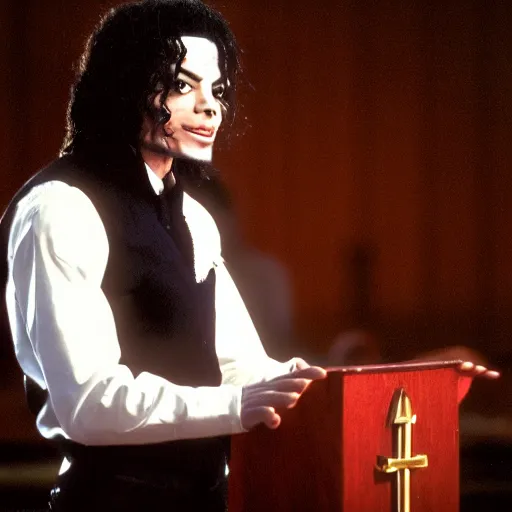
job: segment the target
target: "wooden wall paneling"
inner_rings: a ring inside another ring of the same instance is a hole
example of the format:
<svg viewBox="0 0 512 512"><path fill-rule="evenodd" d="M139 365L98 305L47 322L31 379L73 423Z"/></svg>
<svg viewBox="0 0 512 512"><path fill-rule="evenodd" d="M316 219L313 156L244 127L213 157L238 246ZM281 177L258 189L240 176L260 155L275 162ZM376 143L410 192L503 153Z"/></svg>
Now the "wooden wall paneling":
<svg viewBox="0 0 512 512"><path fill-rule="evenodd" d="M13 172L9 168L14 158L13 127L13 117L12 106L14 105L13 90L13 86L15 69L12 58L14 41L13 10L13 5L6 2L0 3L0 68L2 71L0 78L0 118L2 121L3 128L0 132L0 154L2 161L2 171L4 175ZM3 207L8 200L8 195L5 190L4 180L2 180L1 195L0 201Z"/></svg>
<svg viewBox="0 0 512 512"><path fill-rule="evenodd" d="M419 329L426 336L419 343L460 328L462 340L471 329L472 324L463 325L466 311L476 300L476 260L477 256L475 154L478 143L475 122L478 84L474 75L479 42L476 32L476 5L454 1L446 8L412 6L405 10L387 5L364 9L352 3L332 6L312 16L304 2L297 2L293 11L273 4L270 17L250 5L243 6L247 16L258 29L257 34L243 33L248 43L246 55L255 87L247 111L252 129L239 156L245 168L230 178L242 203L242 216L254 243L274 253L290 266L296 287L297 313L302 329L330 334L337 328L355 322L354 303L359 300L346 255L361 250L371 260L374 288L368 302L376 304L381 318L404 324L401 329ZM311 93L329 82L330 74L325 72L333 62L342 62L337 78L340 87L329 90L332 110L347 113L341 122L326 118L327 132L318 132L318 120L322 118L322 94ZM261 145L273 149L262 167L253 149ZM319 64L315 73L301 72L312 58ZM312 43L319 32L325 43L318 53ZM297 107L306 96L313 97L304 113ZM253 56L264 54L269 43L273 54L253 61ZM273 76L271 91L267 91L269 71ZM322 170L320 180L313 174L315 168ZM260 111L263 103L274 115ZM271 185L262 179L262 175L272 177Z"/></svg>
<svg viewBox="0 0 512 512"><path fill-rule="evenodd" d="M418 37L419 16L416 7L412 5L399 10L392 9L387 3L379 14L376 32L373 36L375 48L374 119L376 133L374 147L376 166L374 173L375 206L374 211L376 256L374 299L377 311L393 317L403 317L411 308L417 309L421 303L419 271L421 230L420 225L420 204L421 140L420 136L421 108L420 82L423 72Z"/></svg>
<svg viewBox="0 0 512 512"><path fill-rule="evenodd" d="M421 81L420 102L421 114L420 136L421 144L421 168L419 205L420 209L420 228L422 235L420 242L420 258L418 264L421 286L423 319L416 319L416 328L420 334L421 342L426 342L430 334L428 330L433 328L429 319L435 311L438 276L436 269L440 256L438 234L436 223L439 215L438 207L439 203L436 171L439 157L438 153L436 133L434 129L437 97L435 90L435 83L439 58L437 50L439 43L436 43L437 12L429 6L425 5L418 8L420 17L420 48L424 69Z"/></svg>
<svg viewBox="0 0 512 512"><path fill-rule="evenodd" d="M23 10L21 5L13 2L3 2L0 6L0 64L2 71L1 83L0 114L2 121L2 130L0 136L0 148L2 160L2 177L0 191L0 205L3 209L9 202L13 188L12 182L16 180L22 143L27 146L28 141L23 131L23 124L26 122L21 93L24 82L24 77L26 44L23 35Z"/></svg>
<svg viewBox="0 0 512 512"><path fill-rule="evenodd" d="M366 287L357 282L361 276L355 277L354 266L359 251L366 248L366 233L360 229L361 218L365 218L366 204L361 204L362 184L365 178L361 169L356 165L358 148L353 146L353 126L358 122L360 105L358 88L361 72L356 53L359 41L353 5L349 2L332 3L331 11L324 13L323 26L329 30L322 30L322 39L319 43L332 50L325 55L322 65L326 73L321 83L320 98L324 96L322 108L330 120L329 128L320 132L323 143L321 151L325 162L312 177L318 181L320 199L317 210L315 235L328 237L327 251L316 265L320 269L326 262L328 266L321 286L332 289L328 298L329 334L352 326L355 314L366 315L369 308L366 299ZM328 217L323 219L324 205L329 205ZM312 115L318 119L318 124L322 127L322 120L313 110ZM323 305L316 303L316 311L322 311ZM311 89L316 91L314 79Z"/></svg>
<svg viewBox="0 0 512 512"><path fill-rule="evenodd" d="M0 157L1 161L0 170L1 174L0 187L0 207L3 211L10 199L11 182L16 171L15 161L16 161L17 144L19 140L19 118L17 114L16 86L19 81L19 60L21 50L16 37L18 17L14 4L4 1L0 6L0 68L1 72L0 79L0 118L2 125L0 132ZM0 339L0 388L4 386L13 372L9 369L14 367L14 352L11 345L5 340ZM3 330L5 326L3 320L0 325Z"/></svg>
<svg viewBox="0 0 512 512"><path fill-rule="evenodd" d="M374 226L376 197L378 192L375 188L375 154L374 150L375 138L375 124L373 118L375 110L375 97L373 90L375 55L375 47L372 36L376 21L375 9L366 9L362 4L350 3L348 8L349 20L345 28L351 36L350 57L350 90L348 110L349 121L347 138L348 144L347 151L353 191L349 207L348 218L351 223L351 237L346 248L349 258L343 271L351 274L348 279L349 286L343 304L346 314L347 327L366 325L372 322L374 303L374 286L375 262L378 257L378 248L375 243L375 230Z"/></svg>
<svg viewBox="0 0 512 512"><path fill-rule="evenodd" d="M437 302L441 308L448 312L471 308L476 301L476 276L477 212L474 200L477 135L475 114L478 110L477 97L478 78L475 74L475 61L478 57L480 42L476 36L476 15L474 1L463 5L459 3L446 13L439 22L438 29L442 35L438 52L441 60L436 81L436 93L438 100L436 107L436 126L439 161L436 171L438 177L439 215L437 222L441 252L438 267L439 285Z"/></svg>
<svg viewBox="0 0 512 512"><path fill-rule="evenodd" d="M474 298L475 235L472 199L473 184L473 171L474 121L469 111L474 105L474 91L472 71L473 52L471 6L458 8L452 3L449 8L428 6L421 9L422 47L425 69L422 91L422 161L421 228L422 236L419 268L423 305L412 322L421 343L431 346L455 342L456 333L451 330L456 326L448 319L461 304ZM440 340L446 321L449 339ZM461 250L465 251L461 262Z"/></svg>
<svg viewBox="0 0 512 512"><path fill-rule="evenodd" d="M301 10L290 20L295 26L287 29L293 31L292 55L295 75L292 100L288 105L287 116L289 129L287 143L290 201L286 229L290 232L289 244L293 248L293 270L299 298L300 319L311 324L310 336L322 351L329 339L340 326L342 311L341 273L342 269L341 252L343 240L352 236L349 216L350 170L343 167L347 145L348 124L347 119L347 95L351 79L347 65L347 51L343 44L347 39L345 33L347 29L346 10L337 6L311 12L310 4L301 1Z"/></svg>
<svg viewBox="0 0 512 512"><path fill-rule="evenodd" d="M251 140L250 152L244 156L251 169L242 169L244 180L246 172L250 174L251 188L246 196L247 206L251 213L251 231L258 246L274 254L282 249L282 219L280 215L280 204L285 200L283 186L283 170L285 166L286 152L283 147L283 139L286 127L285 111L290 96L277 95L276 91L288 91L289 81L286 70L288 57L286 35L281 28L284 23L285 9L281 3L268 2L255 8L251 14L253 22L246 27L254 32L250 38L246 54L249 78L254 88L251 94L251 109L248 113L248 121L252 128L248 134Z"/></svg>
<svg viewBox="0 0 512 512"><path fill-rule="evenodd" d="M346 59L347 52L339 45L346 21L340 26L339 9L316 13L314 18L308 17L311 7L304 2L298 2L293 10L274 4L268 10L247 6L247 16L252 22L251 28L257 27L253 34L246 33L240 38L245 47L249 77L255 88L247 102L247 114L253 129L244 137L245 159L243 174L230 173L228 179L242 203L240 210L252 240L259 246L274 253L291 269L297 289L297 318L304 320L320 313L323 320L339 316L339 291L333 288L332 283L337 283L340 272L340 232L352 223L347 220L348 202L339 197L351 189L343 184L344 172L332 159L333 154L345 157L340 149L348 144L343 140L347 122L345 115L348 74L339 62ZM318 308L319 298L322 306Z"/></svg>
<svg viewBox="0 0 512 512"><path fill-rule="evenodd" d="M277 28L280 18L280 5L262 5L250 7L247 3L240 6L239 24L233 28L243 52L245 83L243 87L241 101L245 104L242 113L247 119L246 133L239 139L234 141L229 155L222 151L218 152L216 160L235 196L238 211L248 239L264 250L275 252L279 241L279 225L277 211L278 205L275 198L279 188L279 175L276 170L282 168L281 133L281 123L282 98L273 94L273 90L279 90L284 79L281 72L283 48L281 42L281 33ZM270 9L272 16L265 15L266 9ZM226 17L230 16L226 10L222 10Z"/></svg>
<svg viewBox="0 0 512 512"><path fill-rule="evenodd" d="M24 181L42 166L57 156L64 134L66 109L69 96L69 89L74 78L74 67L82 51L87 37L103 12L115 2L108 3L97 0L85 3L78 0L71 1L57 0L50 2L38 2L34 0L25 0L18 9L21 18L19 39L24 46L25 52L20 67L24 74L17 87L18 104L23 125L22 131L25 142L19 151L18 171L12 185L11 193Z"/></svg>
<svg viewBox="0 0 512 512"><path fill-rule="evenodd" d="M474 202L476 215L475 226L477 241L475 252L477 271L475 275L475 285L476 289L475 306L476 312L473 330L474 343L486 352L486 348L493 336L496 300L496 253L495 249L496 231L495 207L496 195L495 185L497 172L490 149L491 134L490 129L492 95L492 89L489 82L489 69L491 65L489 29L492 16L493 6L484 7L479 5L475 27L475 34L479 44L475 52L474 70L476 86L475 131L476 137L474 149L475 169L475 178Z"/></svg>
<svg viewBox="0 0 512 512"><path fill-rule="evenodd" d="M488 241L492 246L495 267L494 280L495 291L493 304L495 321L491 341L485 349L493 354L497 363L510 365L512 357L512 344L510 340L512 329L512 241L511 233L512 219L511 193L512 189L512 146L510 142L512 137L512 42L510 36L510 27L512 23L512 5L504 3L497 2L483 8L488 8L486 34L488 47L485 57L485 75L487 100L484 104L487 121L483 127L488 145L482 157L488 164L484 172L492 171L494 177L492 202L486 208L492 208L491 213L494 224L493 240Z"/></svg>
<svg viewBox="0 0 512 512"><path fill-rule="evenodd" d="M249 45L248 40L252 34L248 27L256 27L259 33L259 24L257 20L252 19L245 4L245 0L243 0L235 5L223 5L217 2L211 4L220 10L226 16L235 35L242 52L242 57L243 76L238 93L238 100L239 106L234 127L228 138L220 136L215 147L214 158L214 164L220 171L230 191L234 197L236 210L249 236L249 231L246 226L248 222L249 196L256 194L252 187L247 185L251 172L251 162L244 156L251 146L250 137L252 121L250 113L253 108L253 96L250 83L251 73L248 64L247 52Z"/></svg>
<svg viewBox="0 0 512 512"><path fill-rule="evenodd" d="M287 171L290 150L285 141L291 128L287 113L293 94L293 78L296 74L289 50L289 33L282 29L288 21L287 12L282 3L241 4L234 24L231 11L222 10L231 23L243 52L246 82L241 100L244 104L242 115L247 117L248 130L242 137L235 141L229 151L217 151L216 161L235 197L238 214L246 237L255 247L276 257L289 270L288 218L290 214L288 179Z"/></svg>
<svg viewBox="0 0 512 512"><path fill-rule="evenodd" d="M478 2L477 31L475 40L479 41L475 72L478 79L477 99L478 107L475 111L477 139L475 149L475 207L477 211L477 245L476 249L477 265L476 280L477 298L474 310L475 320L473 345L482 352L491 364L501 369L503 377L492 385L482 383L474 389L464 405L468 409L489 417L511 417L512 405L509 398L512 391L510 372L512 365L512 345L510 341L512 331L511 284L510 273L512 257L510 230L512 211L510 204L510 195L512 184L510 172L512 162L510 144L512 121L512 77L510 63L512 55L512 43L509 34L512 12L511 6L496 2L488 4Z"/></svg>
<svg viewBox="0 0 512 512"><path fill-rule="evenodd" d="M474 330L474 320L464 318L470 310L475 318L490 297L495 312L505 324L511 300L509 221L510 105L510 45L507 34L510 7L454 0L440 6L378 4L368 9L354 2L327 2L315 11L306 0L295 1L293 10L284 2L258 4L246 0L222 7L244 47L248 76L256 89L246 96L245 114L252 128L227 152L218 154L219 163L234 194L248 238L258 246L274 254L289 267L294 281L297 318L309 341L322 351L337 328L378 320L388 333L420 332L419 340L428 342L459 329L461 339ZM18 80L10 93L23 100L1 103L6 125L16 137L0 139L2 150L7 157L3 181L6 198L27 177L56 154L63 135L65 109L72 75L71 64L78 58L86 36L110 2L55 1L42 3L28 0L16 12L20 22L16 55L26 52L9 83ZM360 251L368 260L369 291L361 292L350 257ZM497 326L493 332L505 345L507 337ZM15 3L2 4L1 20ZM2 65L11 58L2 52Z"/></svg>

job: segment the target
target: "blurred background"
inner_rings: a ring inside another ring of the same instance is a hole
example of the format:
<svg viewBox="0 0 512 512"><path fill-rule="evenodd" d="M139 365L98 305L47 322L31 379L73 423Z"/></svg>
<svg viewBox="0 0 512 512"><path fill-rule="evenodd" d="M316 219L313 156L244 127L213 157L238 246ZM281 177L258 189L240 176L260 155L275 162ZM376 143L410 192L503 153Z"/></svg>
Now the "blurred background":
<svg viewBox="0 0 512 512"><path fill-rule="evenodd" d="M512 502L512 234L512 149L512 4L496 0L394 1L360 2L347 0L312 2L304 0L226 0L212 3L228 18L243 50L245 73L236 136L219 144L215 159L225 190L201 199L210 206L225 240L226 259L270 354L282 358L297 354L323 364L408 360L426 352L469 355L504 373L498 382L476 381L461 408L461 510L488 510L497 498ZM66 105L77 59L100 14L120 1L90 0L0 0L0 155L1 159L0 204L3 210L17 188L42 166L56 157L64 134ZM39 439L24 402L21 376L8 343L1 345L0 406L0 504L39 507L55 471L55 452Z"/></svg>

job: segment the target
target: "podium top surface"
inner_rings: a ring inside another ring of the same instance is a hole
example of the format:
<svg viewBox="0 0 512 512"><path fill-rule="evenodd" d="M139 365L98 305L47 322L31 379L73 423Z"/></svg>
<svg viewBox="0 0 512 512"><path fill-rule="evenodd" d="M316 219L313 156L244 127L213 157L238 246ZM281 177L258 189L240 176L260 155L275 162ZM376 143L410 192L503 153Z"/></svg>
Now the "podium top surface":
<svg viewBox="0 0 512 512"><path fill-rule="evenodd" d="M464 361L460 360L450 360L448 361L413 361L401 363L396 363L372 365L360 365L348 366L330 367L326 368L327 372L340 373L344 375L373 373L394 372L399 372L414 371L456 368Z"/></svg>

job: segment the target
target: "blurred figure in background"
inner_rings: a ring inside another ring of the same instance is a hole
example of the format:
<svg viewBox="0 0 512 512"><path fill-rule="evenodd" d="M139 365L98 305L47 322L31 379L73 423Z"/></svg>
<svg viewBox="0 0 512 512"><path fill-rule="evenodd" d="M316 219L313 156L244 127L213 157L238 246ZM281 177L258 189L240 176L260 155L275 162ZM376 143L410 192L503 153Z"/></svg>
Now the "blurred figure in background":
<svg viewBox="0 0 512 512"><path fill-rule="evenodd" d="M326 363L329 367L357 365L377 364L382 362L382 357L380 343L377 337L368 330L360 329L352 329L340 332L333 340L328 351Z"/></svg>

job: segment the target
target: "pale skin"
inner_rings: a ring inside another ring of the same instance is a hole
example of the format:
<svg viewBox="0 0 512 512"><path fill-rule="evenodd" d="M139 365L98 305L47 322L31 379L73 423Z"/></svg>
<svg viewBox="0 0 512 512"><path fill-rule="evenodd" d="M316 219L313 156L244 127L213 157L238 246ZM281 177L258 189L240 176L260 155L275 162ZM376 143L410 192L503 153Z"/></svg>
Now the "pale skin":
<svg viewBox="0 0 512 512"><path fill-rule="evenodd" d="M187 54L181 65L176 89L170 92L164 102L165 109L171 114L169 120L163 125L157 123L147 115L144 119L140 137L140 149L143 159L161 180L171 172L174 154L204 161L211 161L213 145L223 119L222 100L224 89L219 63L218 49L214 43L205 38L185 37L180 38L187 49ZM296 359L296 370L290 373L269 381L245 386L242 393L241 414L241 422L243 427L248 430L262 423L273 430L281 424L281 417L277 411L294 407L301 396L313 381L323 379L328 375L325 369L311 366L303 359ZM459 369L463 377L483 376L496 379L500 373L491 371L483 366L474 364L468 361L462 364ZM153 101L156 109L160 108L160 97L158 94ZM154 151L155 147L164 151Z"/></svg>
<svg viewBox="0 0 512 512"><path fill-rule="evenodd" d="M192 37L181 37L182 42L188 51L177 76L178 81L176 89L170 92L164 102L164 107L170 115L169 120L163 125L158 124L147 115L144 119L140 139L140 150L145 161L157 176L162 180L171 170L174 155L180 155L198 160L211 161L213 145L223 118L221 99L224 93L224 86L219 65L217 46L206 38ZM162 97L159 93L154 99L154 107L159 110ZM160 153L151 150L156 147L164 150Z"/></svg>
<svg viewBox="0 0 512 512"><path fill-rule="evenodd" d="M487 364L479 353L464 346L453 346L418 355L417 360L424 360L428 361L443 360L447 361L452 360L460 360L465 361L459 365L458 369L460 376L458 387L458 397L459 403L463 400L469 391L472 383L472 379L476 377L481 377L494 380L500 377L500 373L496 371L487 369Z"/></svg>
<svg viewBox="0 0 512 512"><path fill-rule="evenodd" d="M219 66L218 51L216 45L207 39L195 37L182 37L181 39L187 50L187 54L180 68L177 90L171 91L164 102L165 107L172 116L163 126L156 123L148 116L144 119L140 139L140 149L143 159L157 176L162 179L170 173L173 161L172 155L181 155L199 160L211 161L213 144L222 121L222 106L221 101L223 92L222 75ZM281 418L276 410L294 407L300 397L313 380L326 378L326 371L318 367L312 367L302 359L296 359L296 371L269 381L245 386L242 393L241 412L241 422L243 427L248 430L262 423L271 429L279 427ZM154 102L156 108L160 107L160 96L156 95ZM165 150L160 152L151 149L156 147Z"/></svg>

